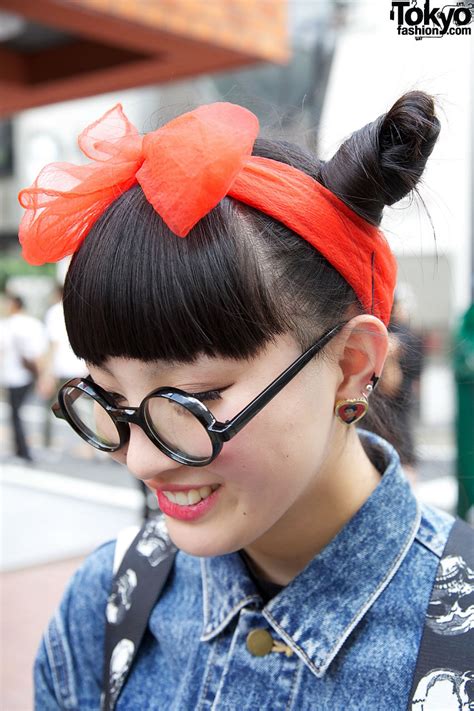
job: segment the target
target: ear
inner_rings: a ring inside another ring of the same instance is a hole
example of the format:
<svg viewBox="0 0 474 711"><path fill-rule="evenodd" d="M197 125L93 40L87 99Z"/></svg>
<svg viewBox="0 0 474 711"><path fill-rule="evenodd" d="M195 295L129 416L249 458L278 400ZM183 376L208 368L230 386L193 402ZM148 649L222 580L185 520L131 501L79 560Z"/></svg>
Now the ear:
<svg viewBox="0 0 474 711"><path fill-rule="evenodd" d="M350 398L358 398L364 391L365 386L371 382L374 375L379 378L382 372L388 350L389 343L388 332L382 321L371 315L354 316L343 329L335 345L340 377L335 401Z"/></svg>

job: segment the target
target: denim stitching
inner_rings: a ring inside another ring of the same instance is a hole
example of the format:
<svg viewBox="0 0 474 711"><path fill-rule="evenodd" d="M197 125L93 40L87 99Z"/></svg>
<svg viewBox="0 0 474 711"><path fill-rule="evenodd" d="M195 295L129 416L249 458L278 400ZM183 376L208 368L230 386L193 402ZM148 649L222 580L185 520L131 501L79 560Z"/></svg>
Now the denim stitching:
<svg viewBox="0 0 474 711"><path fill-rule="evenodd" d="M317 676L321 676L318 673L318 669L311 660L304 650L300 648L290 635L287 634L284 629L280 626L271 613L267 610L263 610L262 614L271 625L288 644L289 647L292 648L296 655L302 659L312 670Z"/></svg>
<svg viewBox="0 0 474 711"><path fill-rule="evenodd" d="M201 564L201 573L203 592L203 634L201 635L201 639L209 625L209 599L207 581L207 577L205 567L205 560L203 557L200 562Z"/></svg>
<svg viewBox="0 0 474 711"><path fill-rule="evenodd" d="M203 709L205 705L207 700L207 696L211 678L213 669L213 663L215 652L216 647L214 645L210 647L210 651L206 665L205 674L205 682L204 687L202 691L199 703L196 711Z"/></svg>
<svg viewBox="0 0 474 711"><path fill-rule="evenodd" d="M56 613L45 635L45 645L52 672L54 685L58 698L60 698L63 708L68 709L73 709L77 707L77 699L74 687L73 676L73 667L69 649L63 642L65 636L60 615Z"/></svg>
<svg viewBox="0 0 474 711"><path fill-rule="evenodd" d="M300 663L297 666L295 670L293 681L287 703L285 707L285 711L290 711L293 707L294 702L296 695L295 689L299 684L302 673L304 667L300 659Z"/></svg>
<svg viewBox="0 0 474 711"><path fill-rule="evenodd" d="M235 604L221 623L216 627L215 627L206 634L203 634L200 639L203 641L209 641L223 630L235 615L239 611L248 604L252 602L262 600L258 594L254 594L241 599Z"/></svg>
<svg viewBox="0 0 474 711"><path fill-rule="evenodd" d="M239 636L239 629L237 626L233 635L228 653L226 657L226 660L216 693L214 700L211 707L211 711L217 711L219 707L218 706L219 701L222 691L230 666L230 662L233 658L238 636Z"/></svg>

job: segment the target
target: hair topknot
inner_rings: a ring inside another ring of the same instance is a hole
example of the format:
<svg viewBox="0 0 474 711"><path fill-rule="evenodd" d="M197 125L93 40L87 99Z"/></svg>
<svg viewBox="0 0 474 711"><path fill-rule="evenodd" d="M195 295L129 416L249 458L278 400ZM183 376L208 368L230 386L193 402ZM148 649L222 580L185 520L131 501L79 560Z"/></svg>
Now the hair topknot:
<svg viewBox="0 0 474 711"><path fill-rule="evenodd" d="M320 181L365 219L376 225L380 223L384 206L391 205L404 197L416 188L440 132L440 122L436 116L433 97L421 91L411 91L401 96L387 112L351 135L341 146L333 157L321 166Z"/></svg>

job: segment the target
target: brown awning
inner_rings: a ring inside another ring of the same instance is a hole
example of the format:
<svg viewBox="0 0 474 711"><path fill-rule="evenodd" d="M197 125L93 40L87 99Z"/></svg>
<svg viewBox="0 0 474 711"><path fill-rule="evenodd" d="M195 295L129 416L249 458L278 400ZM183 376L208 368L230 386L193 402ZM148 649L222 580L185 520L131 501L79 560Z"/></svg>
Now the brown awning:
<svg viewBox="0 0 474 711"><path fill-rule="evenodd" d="M261 61L286 62L289 56L287 0L120 0L0 0L0 10L14 13L18 22L10 34L0 15L4 30L0 32L0 116L32 107L121 89L173 81L196 75L230 69Z"/></svg>

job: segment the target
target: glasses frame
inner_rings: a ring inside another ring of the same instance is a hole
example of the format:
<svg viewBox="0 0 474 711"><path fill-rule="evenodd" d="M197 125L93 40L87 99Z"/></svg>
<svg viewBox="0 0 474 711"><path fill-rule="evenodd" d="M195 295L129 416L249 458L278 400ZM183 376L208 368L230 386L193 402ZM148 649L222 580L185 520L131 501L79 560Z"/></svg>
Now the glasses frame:
<svg viewBox="0 0 474 711"><path fill-rule="evenodd" d="M312 358L326 346L333 337L337 335L349 321L345 321L336 325L324 334L310 347L304 352L247 405L231 419L224 422L218 421L206 405L196 398L182 390L171 387L161 387L150 392L142 401L138 407L118 407L111 402L110 396L105 390L88 378L75 378L65 383L58 392L58 399L51 408L53 413L57 418L67 421L74 431L94 448L111 453L120 450L130 439L130 424L137 424L159 450L176 462L195 467L206 466L212 462L222 450L223 444L231 439L246 425L293 379ZM157 435L147 421L147 401L154 397L162 397L178 403L189 410L204 427L211 441L212 453L205 461L195 461L170 449ZM69 413L65 401L66 389L72 387L83 391L104 408L116 426L120 439L119 445L114 446L102 445L92 440L76 423Z"/></svg>

